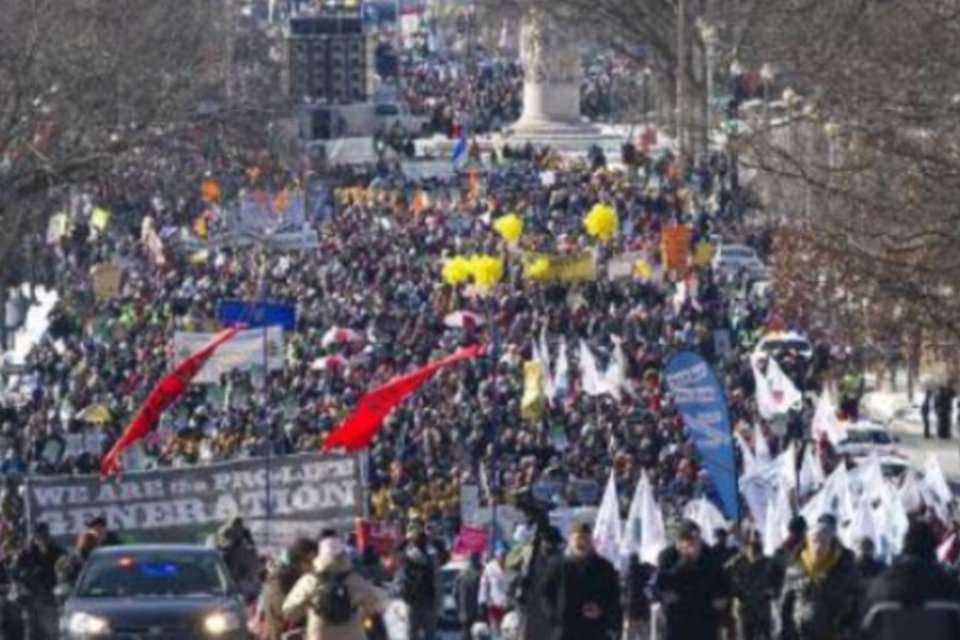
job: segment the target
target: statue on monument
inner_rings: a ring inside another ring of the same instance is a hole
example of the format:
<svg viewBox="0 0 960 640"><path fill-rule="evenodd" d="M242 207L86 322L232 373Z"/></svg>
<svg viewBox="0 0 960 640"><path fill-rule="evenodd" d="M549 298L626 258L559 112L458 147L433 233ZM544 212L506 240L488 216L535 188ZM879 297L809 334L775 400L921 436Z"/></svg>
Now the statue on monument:
<svg viewBox="0 0 960 640"><path fill-rule="evenodd" d="M526 83L542 84L579 83L581 76L581 61L578 47L567 44L560 29L541 9L532 8L524 18L520 34L520 55Z"/></svg>

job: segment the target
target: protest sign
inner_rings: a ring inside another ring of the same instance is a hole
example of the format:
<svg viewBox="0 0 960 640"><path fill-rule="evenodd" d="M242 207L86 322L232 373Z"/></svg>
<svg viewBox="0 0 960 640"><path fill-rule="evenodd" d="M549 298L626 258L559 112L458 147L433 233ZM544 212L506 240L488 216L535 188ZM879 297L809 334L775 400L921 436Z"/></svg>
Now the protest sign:
<svg viewBox="0 0 960 640"><path fill-rule="evenodd" d="M257 190L245 192L240 195L236 218L237 227L242 231L256 232L287 227L299 227L303 225L305 219L304 210L304 199L301 191L293 189L284 189L274 194L261 190Z"/></svg>
<svg viewBox="0 0 960 640"><path fill-rule="evenodd" d="M372 547L379 555L390 555L402 543L404 538L402 528L399 523L383 523L362 519L356 519L355 532L358 549L361 553L368 547Z"/></svg>
<svg viewBox="0 0 960 640"><path fill-rule="evenodd" d="M677 226L663 229L662 234L662 259L664 269L673 271L681 269L687 265L687 259L690 252L690 246L691 228L684 226Z"/></svg>
<svg viewBox="0 0 960 640"><path fill-rule="evenodd" d="M217 318L225 326L231 326L235 324L242 324L252 329L265 326L279 325L286 331L295 331L297 326L296 319L296 307L292 304L268 302L250 302L239 300L222 301L217 308Z"/></svg>
<svg viewBox="0 0 960 640"><path fill-rule="evenodd" d="M583 251L569 254L550 254L524 253L524 264L532 264L541 259L545 259L549 265L545 273L538 275L536 279L540 281L571 282L592 281L596 279L596 261L594 253L590 251Z"/></svg>
<svg viewBox="0 0 960 640"><path fill-rule="evenodd" d="M218 384L223 374L233 371L249 372L263 369L265 359L269 371L283 370L285 353L282 327L277 326L267 327L265 339L263 329L253 329L240 332L216 351L203 366L192 382L200 384ZM172 359L174 363L182 361L211 341L217 334L196 332L175 332L174 337Z"/></svg>
<svg viewBox="0 0 960 640"><path fill-rule="evenodd" d="M123 270L119 266L106 263L101 263L93 266L90 271L91 275L94 294L97 300L108 300L114 298L119 294L122 282Z"/></svg>
<svg viewBox="0 0 960 640"><path fill-rule="evenodd" d="M359 464L354 456L318 456L314 453L271 459L269 475L265 459L247 459L209 465L124 474L118 482L103 482L96 476L29 477L26 488L27 513L32 525L47 522L54 537L64 543L72 542L91 518L102 514L125 542L189 543L202 541L234 516L241 516L254 534L258 547L277 550L302 535L315 538L321 528L328 527L344 530L350 527L361 511L362 497ZM270 519L267 523L269 495Z"/></svg>
<svg viewBox="0 0 960 640"><path fill-rule="evenodd" d="M649 261L646 251L627 251L610 259L607 266L607 277L611 280L630 278L634 277L636 261L641 260Z"/></svg>
<svg viewBox="0 0 960 640"><path fill-rule="evenodd" d="M464 525L453 541L453 554L459 556L464 556L474 553L482 553L487 549L488 541L488 533L486 529L474 526Z"/></svg>

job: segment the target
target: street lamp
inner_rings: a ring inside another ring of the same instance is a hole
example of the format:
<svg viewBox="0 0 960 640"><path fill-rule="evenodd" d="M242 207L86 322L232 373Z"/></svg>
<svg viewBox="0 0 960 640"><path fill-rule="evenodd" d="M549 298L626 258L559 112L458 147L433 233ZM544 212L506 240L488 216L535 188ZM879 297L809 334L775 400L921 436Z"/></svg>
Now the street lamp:
<svg viewBox="0 0 960 640"><path fill-rule="evenodd" d="M650 104L649 106L649 82L652 72L649 66L646 66L642 71L642 95L643 120L645 127L649 121Z"/></svg>
<svg viewBox="0 0 960 640"><path fill-rule="evenodd" d="M705 62L706 66L705 73L706 87L704 129L704 151L709 155L709 143L711 115L714 92L714 50L719 38L716 27L704 21L698 20L698 27L705 51Z"/></svg>

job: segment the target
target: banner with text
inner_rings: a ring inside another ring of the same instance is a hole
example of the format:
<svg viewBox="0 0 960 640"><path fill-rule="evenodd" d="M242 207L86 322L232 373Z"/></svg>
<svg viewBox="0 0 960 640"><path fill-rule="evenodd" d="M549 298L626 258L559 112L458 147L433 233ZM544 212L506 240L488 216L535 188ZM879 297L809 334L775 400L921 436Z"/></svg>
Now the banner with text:
<svg viewBox="0 0 960 640"><path fill-rule="evenodd" d="M725 516L731 521L739 519L739 503L731 424L724 391L714 371L700 355L690 352L680 352L673 356L664 367L667 385L690 436L715 487Z"/></svg>
<svg viewBox="0 0 960 640"><path fill-rule="evenodd" d="M592 281L597 280L596 257L592 250L566 254L544 254L525 252L523 258L525 264L531 264L540 259L546 259L549 265L546 273L538 277L539 280L550 282L577 282Z"/></svg>
<svg viewBox="0 0 960 640"><path fill-rule="evenodd" d="M316 537L321 529L329 527L344 531L350 529L361 512L362 495L359 464L355 456L319 456L315 453L272 458L269 465L269 484L266 459L247 459L208 465L126 474L117 482L101 482L98 476L31 477L27 484L28 515L32 524L47 522L53 536L65 543L71 543L93 517L102 515L126 543L200 543L234 516L241 516L254 535L259 548L279 551L299 536ZM271 519L267 522L268 500Z"/></svg>
<svg viewBox="0 0 960 640"><path fill-rule="evenodd" d="M266 337L262 329L251 329L240 332L216 351L204 365L192 381L197 384L218 384L223 374L233 371L251 372L263 370L265 360L268 371L283 370L285 355L283 329L279 326L271 326L266 329ZM173 363L181 362L208 343L217 334L198 332L175 332L173 343Z"/></svg>

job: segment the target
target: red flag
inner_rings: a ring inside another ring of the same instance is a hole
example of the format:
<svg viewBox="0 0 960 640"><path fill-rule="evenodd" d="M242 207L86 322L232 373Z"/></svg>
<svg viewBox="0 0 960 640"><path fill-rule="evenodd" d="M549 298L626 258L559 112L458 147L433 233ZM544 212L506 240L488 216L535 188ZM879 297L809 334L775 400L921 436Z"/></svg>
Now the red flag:
<svg viewBox="0 0 960 640"><path fill-rule="evenodd" d="M364 395L351 415L324 440L323 447L325 452L338 447L342 447L350 451L363 449L369 446L388 413L406 397L427 381L440 369L460 361L476 357L483 353L483 347L478 345L462 349L439 361L431 363L415 371L392 380Z"/></svg>
<svg viewBox="0 0 960 640"><path fill-rule="evenodd" d="M221 332L205 345L182 361L154 387L125 431L101 461L101 476L108 476L119 468L119 458L122 452L146 435L159 419L160 415L176 401L185 391L194 377L219 347L244 328L241 326L235 326Z"/></svg>

